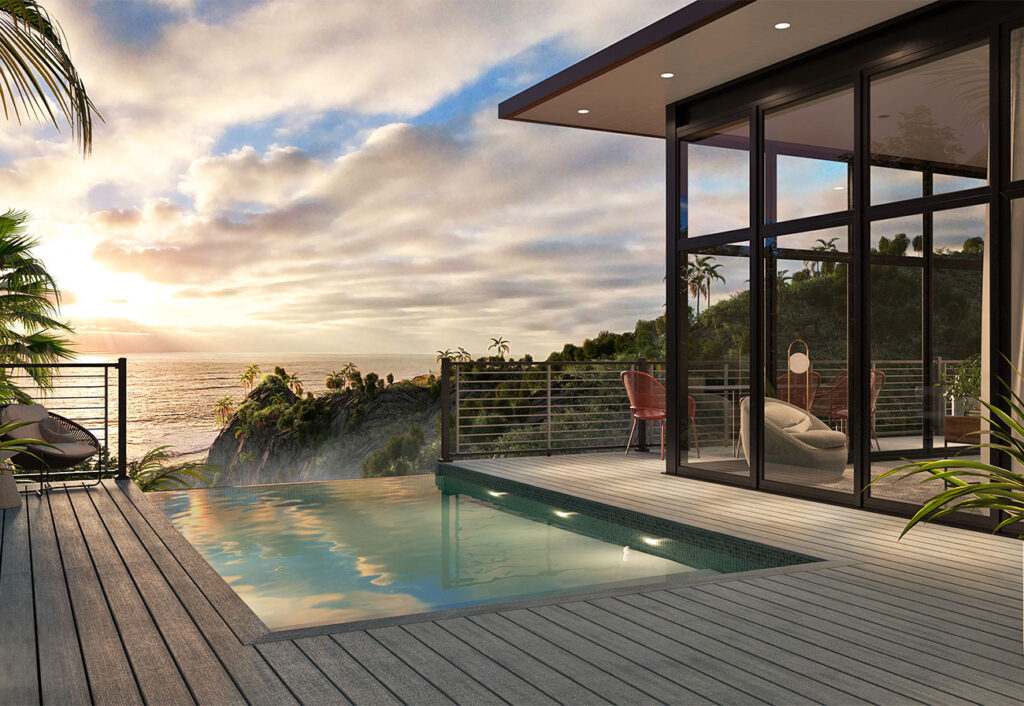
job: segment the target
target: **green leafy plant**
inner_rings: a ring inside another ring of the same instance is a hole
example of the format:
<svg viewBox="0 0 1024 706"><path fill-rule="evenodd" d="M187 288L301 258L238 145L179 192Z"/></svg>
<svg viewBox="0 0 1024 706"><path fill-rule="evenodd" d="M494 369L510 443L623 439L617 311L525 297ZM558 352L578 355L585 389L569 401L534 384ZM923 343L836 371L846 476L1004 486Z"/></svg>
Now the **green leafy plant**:
<svg viewBox="0 0 1024 706"><path fill-rule="evenodd" d="M977 509L993 509L1002 511L1007 515L993 531L997 531L1024 519L1024 476L996 465L958 455L947 459L912 462L882 474L872 484L891 476L899 476L898 480L902 481L915 476L921 478L920 483L934 483L944 488L922 505L901 532L901 537L919 523L932 521L957 511ZM1005 453L1017 468L1024 464L1024 400L1007 384L1001 381L1003 393L998 396L1007 406L1009 413L992 403L981 399L981 403L990 416L981 417L991 425L989 429L977 433L989 435L991 441L973 445L960 453L984 449ZM1024 382L1024 376L1016 367L1011 365L1017 378Z"/></svg>
<svg viewBox="0 0 1024 706"><path fill-rule="evenodd" d="M943 396L951 400L969 398L977 398L980 392L982 371L980 355L973 355L956 365L951 372L947 372L939 385L944 388Z"/></svg>
<svg viewBox="0 0 1024 706"><path fill-rule="evenodd" d="M129 476L141 490L146 492L155 491L188 489L192 487L189 479L207 483L211 481L216 470L214 466L201 462L174 462L167 451L168 444L151 449L140 458L129 462L127 470Z"/></svg>

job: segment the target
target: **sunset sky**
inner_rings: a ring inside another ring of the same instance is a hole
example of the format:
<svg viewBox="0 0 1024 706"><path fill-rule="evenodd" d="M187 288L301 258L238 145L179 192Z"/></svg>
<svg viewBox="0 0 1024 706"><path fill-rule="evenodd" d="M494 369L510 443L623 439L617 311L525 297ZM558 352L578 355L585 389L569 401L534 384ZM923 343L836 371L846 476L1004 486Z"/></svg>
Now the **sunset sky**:
<svg viewBox="0 0 1024 706"><path fill-rule="evenodd" d="M514 354L541 354L604 329L623 330L663 312L663 142L497 120L498 102L679 7L680 3L651 0L388 2L345 2L48 0L44 4L63 27L76 65L106 122L96 124L93 154L83 161L65 131L8 121L0 130L0 185L8 207L28 209L43 258L68 296L63 312L79 330L79 349L115 353L157 351L413 353L458 346L483 354L491 335L511 339Z"/></svg>

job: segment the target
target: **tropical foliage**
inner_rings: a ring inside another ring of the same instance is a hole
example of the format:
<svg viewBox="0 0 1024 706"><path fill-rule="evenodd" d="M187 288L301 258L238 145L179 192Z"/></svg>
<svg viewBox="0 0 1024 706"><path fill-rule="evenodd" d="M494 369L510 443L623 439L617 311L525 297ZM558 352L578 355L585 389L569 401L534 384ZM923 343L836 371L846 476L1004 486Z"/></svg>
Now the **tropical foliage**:
<svg viewBox="0 0 1024 706"><path fill-rule="evenodd" d="M499 337L491 338L491 343L488 349L493 350L498 357L502 359L509 354L510 350L509 341L500 336Z"/></svg>
<svg viewBox="0 0 1024 706"><path fill-rule="evenodd" d="M27 212L10 210L0 216L0 362L19 364L50 364L72 356L69 342L65 335L72 332L70 326L58 319L61 295L55 281L43 264L32 252L38 241L26 234ZM32 399L7 375L0 373L0 379L5 383L1 388L8 399L28 402ZM26 370L35 384L44 389L52 387L52 369L45 367L34 367Z"/></svg>
<svg viewBox="0 0 1024 706"><path fill-rule="evenodd" d="M940 460L908 463L882 475L873 482L895 475L901 481L917 477L921 484L930 483L938 490L915 514L901 532L901 537L919 523L932 521L958 511L983 509L1003 511L1005 517L997 525L995 532L1024 520L1024 474L962 455ZM1009 411L1000 410L999 403L979 402L989 413L982 418L990 424L990 429L979 433L988 435L992 441L973 445L960 453L964 454L985 449L1004 453L1011 460L1014 470L1024 468L1024 402L1011 386L1005 384L999 398ZM1015 376L1024 384L1024 375L1014 366Z"/></svg>
<svg viewBox="0 0 1024 706"><path fill-rule="evenodd" d="M413 425L407 433L390 437L384 446L367 457L361 465L362 476L366 478L375 477L400 476L430 472L437 459L439 449L432 445L425 446L424 432L419 426Z"/></svg>
<svg viewBox="0 0 1024 706"><path fill-rule="evenodd" d="M239 376L239 382L241 382L247 395L251 392L256 382L260 377L261 373L261 369L259 365L255 363L252 363L243 370Z"/></svg>
<svg viewBox="0 0 1024 706"><path fill-rule="evenodd" d="M154 491L188 489L194 485L193 480L202 483L210 483L216 470L213 466L200 462L175 462L168 453L169 446L164 445L151 449L140 458L129 462L127 466L128 475L144 492Z"/></svg>
<svg viewBox="0 0 1024 706"><path fill-rule="evenodd" d="M101 117L88 96L84 85L66 50L66 39L57 24L35 0L0 0L0 102L8 120L12 115L20 123L25 116L48 122L60 129L55 111L62 113L79 145L86 154L91 150L93 117Z"/></svg>
<svg viewBox="0 0 1024 706"><path fill-rule="evenodd" d="M229 396L222 396L216 405L216 410L219 428L223 429L231 419L235 411L235 403L233 398Z"/></svg>

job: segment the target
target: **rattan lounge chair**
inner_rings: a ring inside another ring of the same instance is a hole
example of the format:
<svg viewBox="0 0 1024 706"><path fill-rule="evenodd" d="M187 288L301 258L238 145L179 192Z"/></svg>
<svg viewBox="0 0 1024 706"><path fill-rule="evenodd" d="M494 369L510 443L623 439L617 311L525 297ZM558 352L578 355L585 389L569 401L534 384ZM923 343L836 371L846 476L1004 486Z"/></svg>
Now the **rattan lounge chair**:
<svg viewBox="0 0 1024 706"><path fill-rule="evenodd" d="M28 453L15 454L10 460L16 467L23 470L46 471L65 469L83 462L98 452L101 447L95 436L79 424L47 410L41 405L8 404L0 408L0 425L15 422L29 422L0 437L6 440L31 439L47 442L50 446L31 444L27 446Z"/></svg>

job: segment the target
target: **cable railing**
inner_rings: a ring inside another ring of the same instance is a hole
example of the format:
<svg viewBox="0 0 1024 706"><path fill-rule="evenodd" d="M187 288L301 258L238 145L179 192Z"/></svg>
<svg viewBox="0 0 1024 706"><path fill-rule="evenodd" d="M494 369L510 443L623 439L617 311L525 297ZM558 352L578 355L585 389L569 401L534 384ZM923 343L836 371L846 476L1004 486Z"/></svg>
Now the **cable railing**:
<svg viewBox="0 0 1024 706"><path fill-rule="evenodd" d="M633 421L620 375L622 370L639 370L650 373L664 383L664 362L644 360L620 361L458 361L442 359L442 398L452 402L442 407L442 459L505 455L546 454L625 449ZM747 360L690 361L686 393L693 398L694 421L702 442L711 445L735 444L740 432L740 401L749 394L750 367ZM929 419L934 433L941 434L943 417L950 410L939 389L924 389L922 361L877 360L873 366L887 375L876 405L875 426L878 436L902 436L922 434ZM639 424L634 446L641 451L660 444L660 423ZM821 360L813 364L823 386L848 367L844 360ZM942 380L947 368L962 361L939 360L934 363L932 380Z"/></svg>
<svg viewBox="0 0 1024 706"><path fill-rule="evenodd" d="M100 448L96 456L85 461L86 468L81 465L69 469L39 470L15 469L18 480L38 480L41 484L53 480L98 480L115 472L119 478L126 477L127 435L127 360L120 357L116 362L34 364L0 363L4 378L22 391L33 402L43 405L48 411L66 419L89 432L99 444ZM48 369L48 384L40 386L30 372L35 369ZM19 403L8 394L2 405ZM116 457L116 467L110 467L112 455Z"/></svg>

